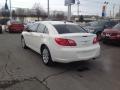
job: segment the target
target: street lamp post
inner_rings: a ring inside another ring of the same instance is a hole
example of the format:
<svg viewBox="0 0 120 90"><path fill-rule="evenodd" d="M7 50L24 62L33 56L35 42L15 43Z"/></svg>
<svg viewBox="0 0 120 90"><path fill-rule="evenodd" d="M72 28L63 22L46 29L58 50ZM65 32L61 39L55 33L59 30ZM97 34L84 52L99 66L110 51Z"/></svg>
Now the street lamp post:
<svg viewBox="0 0 120 90"><path fill-rule="evenodd" d="M12 13L11 4L11 0L9 0L10 10L10 20L12 20Z"/></svg>
<svg viewBox="0 0 120 90"><path fill-rule="evenodd" d="M115 3L113 6L113 18L115 18L115 11L114 13L115 7Z"/></svg>
<svg viewBox="0 0 120 90"><path fill-rule="evenodd" d="M50 14L49 7L49 0L48 1L48 19L49 17L49 12Z"/></svg>
<svg viewBox="0 0 120 90"><path fill-rule="evenodd" d="M79 0L77 1L78 11L78 17L79 15L80 10L79 12L80 1Z"/></svg>

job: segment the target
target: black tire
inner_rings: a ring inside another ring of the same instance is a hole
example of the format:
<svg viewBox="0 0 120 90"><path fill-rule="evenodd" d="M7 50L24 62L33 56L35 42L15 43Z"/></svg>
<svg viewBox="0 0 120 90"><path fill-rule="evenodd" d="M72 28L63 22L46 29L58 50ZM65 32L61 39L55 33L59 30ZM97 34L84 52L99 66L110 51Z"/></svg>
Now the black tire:
<svg viewBox="0 0 120 90"><path fill-rule="evenodd" d="M21 38L21 42L22 48L27 49L27 44L26 46L25 40L22 36Z"/></svg>
<svg viewBox="0 0 120 90"><path fill-rule="evenodd" d="M41 56L42 54L42 60L44 64L48 66L52 66L53 64L53 63L49 49L45 46L42 48Z"/></svg>
<svg viewBox="0 0 120 90"><path fill-rule="evenodd" d="M101 41L105 44L106 44L106 41L104 40Z"/></svg>
<svg viewBox="0 0 120 90"><path fill-rule="evenodd" d="M10 33L12 33L12 31L10 30L7 31Z"/></svg>
<svg viewBox="0 0 120 90"><path fill-rule="evenodd" d="M101 39L101 33L103 32L97 32L96 34L99 41L101 41L102 37Z"/></svg>
<svg viewBox="0 0 120 90"><path fill-rule="evenodd" d="M0 33L2 33L2 27L0 25Z"/></svg>
<svg viewBox="0 0 120 90"><path fill-rule="evenodd" d="M109 41L104 39L101 41L105 44L109 44Z"/></svg>

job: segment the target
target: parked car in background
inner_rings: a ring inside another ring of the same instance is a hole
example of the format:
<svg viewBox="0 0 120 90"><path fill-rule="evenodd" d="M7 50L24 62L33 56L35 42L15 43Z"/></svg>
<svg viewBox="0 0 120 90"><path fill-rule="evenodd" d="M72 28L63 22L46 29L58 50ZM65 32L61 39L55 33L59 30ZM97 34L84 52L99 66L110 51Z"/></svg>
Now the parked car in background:
<svg viewBox="0 0 120 90"><path fill-rule="evenodd" d="M116 25L111 29L106 29L102 32L101 37L102 35L102 39L104 43L109 42L113 43L118 44L120 45L120 23L119 23Z"/></svg>
<svg viewBox="0 0 120 90"><path fill-rule="evenodd" d="M2 33L2 25L0 25L0 33Z"/></svg>
<svg viewBox="0 0 120 90"><path fill-rule="evenodd" d="M32 24L26 28L26 31L23 31L21 37L21 41L23 49L24 48L28 47L32 49L40 54L41 54L43 62L47 65L51 65L54 62L59 62L66 63L78 61L85 60L89 60L95 58L97 58L100 54L100 46L97 38L95 34L89 33L87 32L82 28L78 25L73 23L68 22L56 21L39 21L41 22L36 22L33 24Z"/></svg>
<svg viewBox="0 0 120 90"><path fill-rule="evenodd" d="M97 34L98 38L101 39L101 33L102 33L104 29L109 28L111 28L117 24L117 21L109 20L100 20L96 21L90 22L86 25L88 26L83 27L86 29L91 33Z"/></svg>
<svg viewBox="0 0 120 90"><path fill-rule="evenodd" d="M7 25L7 27L6 31L11 32L9 33L14 32L18 33L23 31L24 29L24 24L21 23L17 21L9 21Z"/></svg>

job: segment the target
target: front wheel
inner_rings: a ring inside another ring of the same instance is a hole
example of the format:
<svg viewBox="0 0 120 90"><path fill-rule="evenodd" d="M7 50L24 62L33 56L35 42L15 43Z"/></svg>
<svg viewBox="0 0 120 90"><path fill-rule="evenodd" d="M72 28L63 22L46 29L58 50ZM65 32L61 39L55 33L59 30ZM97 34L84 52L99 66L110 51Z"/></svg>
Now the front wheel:
<svg viewBox="0 0 120 90"><path fill-rule="evenodd" d="M1 34L3 32L1 31L0 31Z"/></svg>
<svg viewBox="0 0 120 90"><path fill-rule="evenodd" d="M44 64L49 66L53 65L53 63L49 49L46 47L45 46L42 50L42 60Z"/></svg>

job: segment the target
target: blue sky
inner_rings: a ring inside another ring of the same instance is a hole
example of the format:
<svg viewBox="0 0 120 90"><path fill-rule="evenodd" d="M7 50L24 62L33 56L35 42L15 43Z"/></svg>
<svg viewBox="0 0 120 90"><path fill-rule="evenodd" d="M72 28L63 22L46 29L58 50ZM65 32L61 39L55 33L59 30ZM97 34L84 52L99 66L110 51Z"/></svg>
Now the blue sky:
<svg viewBox="0 0 120 90"><path fill-rule="evenodd" d="M93 15L91 14L97 15L101 15L101 11L103 10L101 10L103 3L105 0L86 0L80 0L80 12L81 10L80 14L86 14ZM41 6L46 10L47 10L47 0L11 0L12 2L12 7L19 7L28 8L32 8L35 2L36 3L40 3ZM64 0L50 0L50 10L58 10L67 11L67 7L65 6L64 5ZM118 12L120 3L120 0L106 0L107 1L110 3L107 5L107 13L108 17L110 14L110 10L113 11L113 6L115 3L115 12ZM73 14L77 14L77 7L76 5L72 5L72 12ZM0 0L0 7L2 7L4 5L5 1L6 0ZM9 0L8 0L8 4L9 2Z"/></svg>

